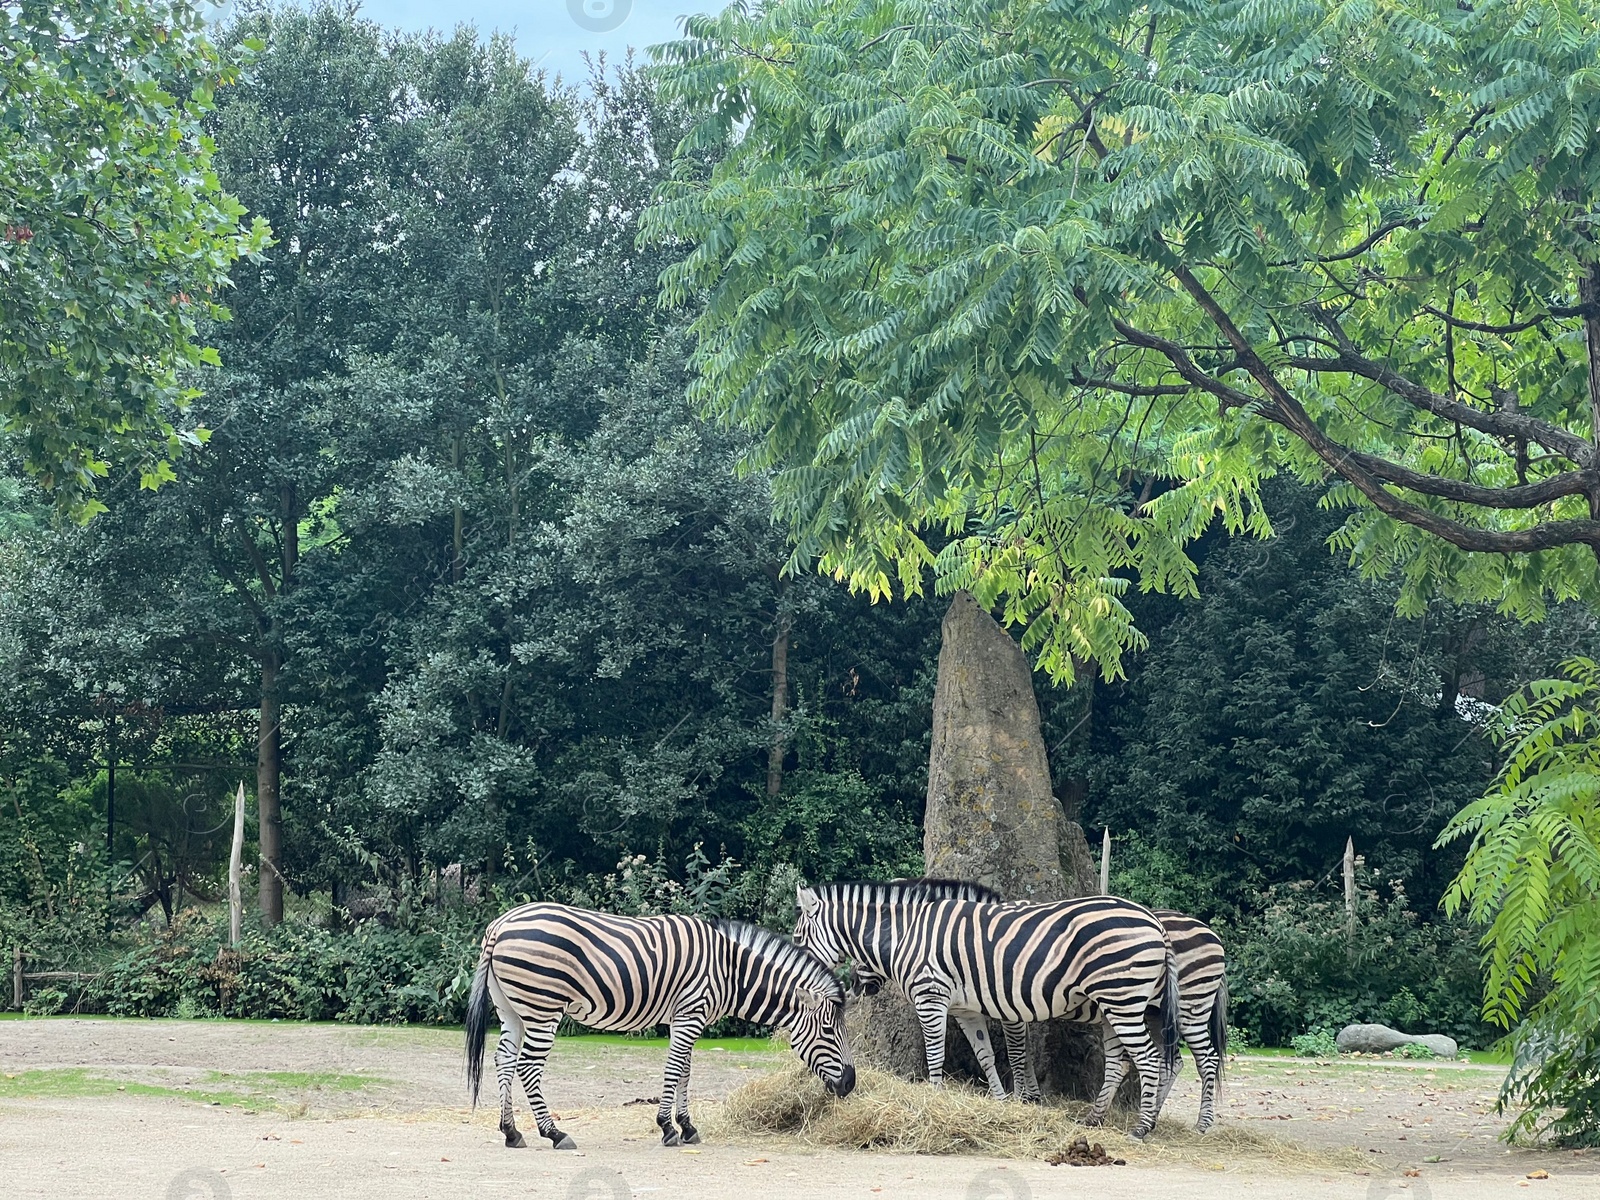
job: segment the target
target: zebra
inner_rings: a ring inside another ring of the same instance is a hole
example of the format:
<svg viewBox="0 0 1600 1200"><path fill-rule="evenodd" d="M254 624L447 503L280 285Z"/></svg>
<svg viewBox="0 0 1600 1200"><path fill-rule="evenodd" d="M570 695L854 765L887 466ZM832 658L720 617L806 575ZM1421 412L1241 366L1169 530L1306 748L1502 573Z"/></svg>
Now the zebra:
<svg viewBox="0 0 1600 1200"><path fill-rule="evenodd" d="M1179 991L1179 1034L1193 1054L1201 1081L1200 1109L1196 1132L1206 1133L1214 1122L1216 1097L1219 1093L1227 1044L1227 994L1224 947L1215 932L1198 919L1170 910L1151 910L1164 929L1175 958ZM1132 1059L1112 1025L1100 1020L1105 1064L1104 1082L1087 1123L1098 1124L1111 1104ZM1017 1059L1019 1049L1025 1054L1025 1040L1011 1037L1008 1030L1006 1046L1014 1077L1022 1081L1023 1099L1037 1102L1039 1097L1031 1062ZM1180 1061L1174 1061L1172 1070L1163 1077L1157 1107L1163 1106L1176 1079ZM1061 1019L1082 1023L1094 1023L1099 1019L1087 1003Z"/></svg>
<svg viewBox="0 0 1600 1200"><path fill-rule="evenodd" d="M1144 1137L1152 1130L1168 1079L1178 1068L1179 1002L1176 960L1160 922L1146 909L1112 897L1092 897L1048 903L998 903L990 890L980 899L947 899L959 880L832 884L797 888L799 914L793 938L830 965L850 959L861 965L866 986L889 979L911 1000L923 1030L930 1083L942 1084L946 1016L952 1014L972 1045L996 1099L1005 1098L983 1017L998 1017L1006 1026L1006 1044L1014 1063L1024 1064L1022 1091L1038 1094L1025 1051L1024 1022L1057 1018L1106 1020L1139 1070L1142 1106L1133 1136ZM1160 1045L1153 1041L1143 1022L1147 1008L1160 1012ZM1112 1097L1101 1093L1092 1116L1102 1119Z"/></svg>
<svg viewBox="0 0 1600 1200"><path fill-rule="evenodd" d="M575 1149L575 1140L556 1126L542 1095L543 1068L563 1014L595 1029L630 1032L670 1023L668 1055L656 1121L665 1146L700 1142L688 1111L690 1060L694 1043L711 1021L730 1015L787 1029L798 1055L836 1097L848 1096L857 1078L844 1030L842 985L823 964L782 936L742 922L681 916L624 917L550 903L533 903L508 911L487 927L469 1001L466 1026L467 1075L473 1108L477 1108L491 1007L498 1013L503 1031L494 1057L500 1102L500 1129L509 1148L527 1145L512 1116L512 1078L520 1075L540 1133L557 1149Z"/></svg>
<svg viewBox="0 0 1600 1200"><path fill-rule="evenodd" d="M1180 992L1179 1024L1181 1035L1193 1055L1201 1083L1200 1110L1196 1130L1205 1133L1215 1121L1215 1105L1221 1086L1228 1043L1227 1018L1229 995L1226 979L1226 955L1220 938L1208 925L1196 918L1173 910L1155 909L1153 914L1161 921L1176 957ZM1117 1083L1126 1069L1126 1058L1118 1057ZM1107 1053L1107 1072L1112 1071L1111 1058ZM1170 1077L1165 1088L1169 1091L1173 1081Z"/></svg>
<svg viewBox="0 0 1600 1200"><path fill-rule="evenodd" d="M1215 1121L1215 1098L1219 1095L1227 1047L1227 991L1224 947L1214 930L1196 918L1171 910L1151 910L1161 922L1176 958L1180 992L1179 1025L1181 1039L1191 1049L1202 1084L1197 1132L1205 1133ZM1086 1004L1061 1019L1082 1023L1100 1023L1105 1051L1105 1078L1095 1103L1091 1123L1098 1123L1111 1103L1131 1061L1112 1029ZM1020 1025L1003 1022L1007 1058L1011 1066L1016 1098L1036 1104L1041 1099L1031 1061L1026 1057L1026 1028ZM930 899L965 899L995 903L1002 902L999 892L974 881L925 879L919 891ZM857 966L853 990L870 996L886 981L869 968ZM1164 1082L1160 1096L1162 1106L1176 1078L1176 1069ZM997 1075L990 1080L992 1094L1003 1099Z"/></svg>

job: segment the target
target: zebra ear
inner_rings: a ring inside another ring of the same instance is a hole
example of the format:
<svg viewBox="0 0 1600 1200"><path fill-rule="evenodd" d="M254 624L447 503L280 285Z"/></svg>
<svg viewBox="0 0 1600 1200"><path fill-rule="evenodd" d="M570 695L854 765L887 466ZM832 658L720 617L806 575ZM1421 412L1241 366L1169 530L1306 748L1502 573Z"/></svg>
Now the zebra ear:
<svg viewBox="0 0 1600 1200"><path fill-rule="evenodd" d="M821 994L809 988L802 987L797 989L796 994L802 1008L809 1010L817 1009L824 1002Z"/></svg>
<svg viewBox="0 0 1600 1200"><path fill-rule="evenodd" d="M797 899L800 910L805 916L815 916L821 906L821 902L815 890L805 885L797 884Z"/></svg>

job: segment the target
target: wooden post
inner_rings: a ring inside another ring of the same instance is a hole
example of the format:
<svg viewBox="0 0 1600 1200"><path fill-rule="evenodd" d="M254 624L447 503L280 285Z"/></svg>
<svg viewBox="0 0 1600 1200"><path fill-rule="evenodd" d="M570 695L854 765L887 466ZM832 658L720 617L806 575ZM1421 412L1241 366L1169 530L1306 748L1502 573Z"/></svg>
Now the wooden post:
<svg viewBox="0 0 1600 1200"><path fill-rule="evenodd" d="M229 870L230 943L236 949L242 941L242 897L241 884L245 805L245 789L242 780L238 786L235 802L234 825Z"/></svg>
<svg viewBox="0 0 1600 1200"><path fill-rule="evenodd" d="M1103 832L1101 861L1100 866L1100 894L1109 896L1109 866L1111 850L1111 835L1108 826Z"/></svg>
<svg viewBox="0 0 1600 1200"><path fill-rule="evenodd" d="M24 1004L24 957L22 947L19 945L14 948L13 963L13 1005L17 1011L22 1011Z"/></svg>
<svg viewBox="0 0 1600 1200"><path fill-rule="evenodd" d="M1355 879L1355 854L1353 846L1353 837L1348 837L1343 862L1343 877L1347 920L1353 928L1355 921L1356 892Z"/></svg>

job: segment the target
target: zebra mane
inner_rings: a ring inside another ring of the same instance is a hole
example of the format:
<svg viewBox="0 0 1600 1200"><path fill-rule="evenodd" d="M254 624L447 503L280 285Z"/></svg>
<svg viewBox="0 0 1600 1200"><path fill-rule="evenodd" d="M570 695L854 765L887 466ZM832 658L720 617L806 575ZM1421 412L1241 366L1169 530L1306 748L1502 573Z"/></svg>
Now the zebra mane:
<svg viewBox="0 0 1600 1200"><path fill-rule="evenodd" d="M828 967L812 954L789 939L763 927L741 921L719 918L712 922L717 931L762 958L792 968L812 990L840 1002L844 999L844 987Z"/></svg>
<svg viewBox="0 0 1600 1200"><path fill-rule="evenodd" d="M889 902L926 902L942 900L964 900L985 903L1002 903L1004 898L996 889L975 881L934 877L887 881L842 882L816 885L813 889L820 894L838 895L850 892Z"/></svg>

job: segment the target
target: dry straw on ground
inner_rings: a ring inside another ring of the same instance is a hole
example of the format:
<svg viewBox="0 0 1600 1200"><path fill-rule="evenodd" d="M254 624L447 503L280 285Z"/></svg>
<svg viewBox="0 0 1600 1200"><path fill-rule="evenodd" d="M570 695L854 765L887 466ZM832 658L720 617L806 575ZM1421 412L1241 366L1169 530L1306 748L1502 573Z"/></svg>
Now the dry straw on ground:
<svg viewBox="0 0 1600 1200"><path fill-rule="evenodd" d="M994 1101L983 1091L954 1083L937 1090L924 1083L910 1083L873 1068L860 1067L856 1091L844 1101L834 1100L797 1060L736 1090L716 1113L714 1123L719 1136L737 1139L774 1137L818 1147L886 1150L905 1153L978 1155L1035 1160L1066 1148L1080 1135L1102 1143L1108 1152L1133 1164L1190 1163L1214 1169L1245 1159L1270 1162L1285 1168L1350 1170L1370 1166L1360 1152L1306 1148L1222 1121L1205 1136L1178 1122L1164 1118L1149 1139L1140 1143L1125 1134L1133 1115L1115 1113L1109 1126L1091 1131L1077 1122L1088 1105L1036 1106Z"/></svg>

